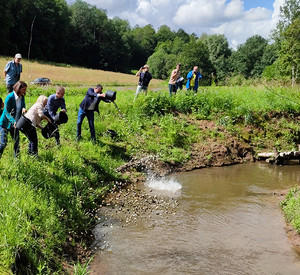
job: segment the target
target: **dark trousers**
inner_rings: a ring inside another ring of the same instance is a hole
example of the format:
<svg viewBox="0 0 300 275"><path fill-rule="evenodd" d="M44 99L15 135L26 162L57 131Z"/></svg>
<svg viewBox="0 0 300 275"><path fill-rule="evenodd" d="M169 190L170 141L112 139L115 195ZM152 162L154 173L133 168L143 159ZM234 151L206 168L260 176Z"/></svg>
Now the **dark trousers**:
<svg viewBox="0 0 300 275"><path fill-rule="evenodd" d="M34 128L35 129L31 129L26 135L29 140L28 151L29 154L32 155L37 155L38 153L38 141L36 129Z"/></svg>
<svg viewBox="0 0 300 275"><path fill-rule="evenodd" d="M6 86L7 90L7 93L9 93L13 91L13 87L14 85L7 84Z"/></svg>
<svg viewBox="0 0 300 275"><path fill-rule="evenodd" d="M59 145L60 145L60 136L59 131L57 126L57 129L53 135L54 136L56 140L56 144ZM44 115L51 119L51 122L55 124L56 126L56 124L53 119L50 115L49 112L45 111L44 110Z"/></svg>

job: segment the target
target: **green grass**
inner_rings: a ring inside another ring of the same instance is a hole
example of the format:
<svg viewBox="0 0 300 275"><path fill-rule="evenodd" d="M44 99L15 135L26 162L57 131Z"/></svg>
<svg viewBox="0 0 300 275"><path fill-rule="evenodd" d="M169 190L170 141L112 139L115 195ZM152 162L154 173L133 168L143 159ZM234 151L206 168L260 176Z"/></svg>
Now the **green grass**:
<svg viewBox="0 0 300 275"><path fill-rule="evenodd" d="M28 139L21 133L21 156L18 160L13 158L12 142L10 138L0 163L1 176L0 185L0 271L17 270L21 274L31 273L42 274L61 274L64 249L68 236L80 236L84 231L92 228L95 222L94 211L103 197L116 183L125 181L122 175L115 172L116 168L128 161L131 157L154 154L164 161L175 163L181 163L189 159L192 144L211 138L223 140L224 136L216 130L198 131L197 122L202 119L213 120L221 125L238 138L245 137L245 127L251 127L252 131L247 137L255 149L270 148L294 148L299 140L299 123L296 119L300 112L299 90L279 87L269 90L264 87L259 89L255 87L204 87L196 95L182 91L170 98L166 87L159 92L149 92L147 96L142 95L134 102L134 90L121 90L117 92L117 109L114 105L100 102L100 115L95 114L95 123L97 144L90 143L90 134L86 119L82 126L82 142L76 143L76 124L78 107L85 94L87 87L66 87L66 101L69 119L68 123L60 126L61 147L56 147L54 139L44 139L38 129L39 147L39 156L36 158L26 155ZM55 92L55 87L29 87L26 97L27 109L34 104L40 94L50 95ZM118 137L113 139L106 133L109 128L118 132ZM0 86L1 96L5 99L6 91L4 86ZM79 274L84 267L74 263ZM105 89L115 89L111 86Z"/></svg>

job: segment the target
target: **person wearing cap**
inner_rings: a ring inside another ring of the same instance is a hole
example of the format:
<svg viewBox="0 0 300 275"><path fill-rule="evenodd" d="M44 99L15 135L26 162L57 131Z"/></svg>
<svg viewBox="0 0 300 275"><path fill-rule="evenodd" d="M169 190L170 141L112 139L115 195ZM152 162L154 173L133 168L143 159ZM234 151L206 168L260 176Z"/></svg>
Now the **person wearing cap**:
<svg viewBox="0 0 300 275"><path fill-rule="evenodd" d="M145 91L145 94L147 94L147 91L150 80L151 82L152 77L151 73L149 71L149 67L148 65L144 65L144 66L140 68L138 72L136 74L139 78L138 85L136 91L135 98L143 91Z"/></svg>
<svg viewBox="0 0 300 275"><path fill-rule="evenodd" d="M176 94L177 90L177 84L176 86L177 82L176 84L178 78L179 78L181 71L180 73L181 63L179 63L175 66L177 67L172 71L171 76L169 82L169 92L171 97L173 93Z"/></svg>
<svg viewBox="0 0 300 275"><path fill-rule="evenodd" d="M13 91L13 87L16 82L20 80L20 76L22 72L22 66L21 61L22 57L21 54L17 53L15 56L14 60L8 62L5 67L4 70L5 77L6 81L7 92L9 93Z"/></svg>
<svg viewBox="0 0 300 275"><path fill-rule="evenodd" d="M65 89L61 86L59 86L56 91L56 93L49 96L44 112L45 115L49 118L50 118L52 122L55 122L55 117L59 108L61 108L61 109L62 112L66 112L66 106L64 97L65 93ZM60 137L59 132L57 127L57 130L54 135L56 142L57 145L60 145Z"/></svg>
<svg viewBox="0 0 300 275"><path fill-rule="evenodd" d="M198 66L194 66L193 70L192 70L187 74L187 78L188 80L186 86L187 90L191 90L197 93L199 79L203 78L198 69Z"/></svg>
<svg viewBox="0 0 300 275"><path fill-rule="evenodd" d="M95 88L89 88L83 100L80 104L78 113L77 126L77 141L80 141L81 137L81 129L82 123L85 117L87 117L91 135L91 139L94 143L96 140L95 134L94 119L94 114L95 110L99 115L99 105L100 101L103 101L107 103L111 102L110 100L105 98L107 94L103 93L102 94L103 89L102 85L98 84L97 84Z"/></svg>
<svg viewBox="0 0 300 275"><path fill-rule="evenodd" d="M24 81L18 81L13 87L13 92L8 94L5 100L4 109L2 114L0 118L0 157L1 157L5 148L7 144L7 136L9 132L14 142L14 156L17 157L19 153L19 131L16 127L16 124L22 114L26 113L25 104L25 100L24 96L26 95L27 85Z"/></svg>

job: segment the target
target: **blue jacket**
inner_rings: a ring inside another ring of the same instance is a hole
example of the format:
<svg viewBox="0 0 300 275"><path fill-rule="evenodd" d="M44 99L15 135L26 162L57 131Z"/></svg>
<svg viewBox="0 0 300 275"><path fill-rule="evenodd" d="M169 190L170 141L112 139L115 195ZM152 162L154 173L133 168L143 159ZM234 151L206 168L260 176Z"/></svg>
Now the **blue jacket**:
<svg viewBox="0 0 300 275"><path fill-rule="evenodd" d="M80 108L86 112L92 103L95 97L97 97L97 93L95 93L93 88L89 88L83 100L80 104ZM98 112L99 114L99 104L101 100L106 101L104 102L109 102L111 101L103 97L98 97L98 100L95 106L94 111Z"/></svg>
<svg viewBox="0 0 300 275"><path fill-rule="evenodd" d="M0 118L0 126L9 130L11 126L12 125L16 122L15 117L16 119L16 105L15 94L16 93L12 92L8 94L5 100L5 104L3 112ZM24 107L25 109L25 99L23 95L21 98L21 112Z"/></svg>
<svg viewBox="0 0 300 275"><path fill-rule="evenodd" d="M192 79L193 75L193 70L191 71L187 74L187 78L188 80L186 86L187 89L191 88L190 87L190 80ZM201 76L200 72L197 72L195 80L195 84L194 89L197 89L198 87L198 80L202 78L202 74Z"/></svg>

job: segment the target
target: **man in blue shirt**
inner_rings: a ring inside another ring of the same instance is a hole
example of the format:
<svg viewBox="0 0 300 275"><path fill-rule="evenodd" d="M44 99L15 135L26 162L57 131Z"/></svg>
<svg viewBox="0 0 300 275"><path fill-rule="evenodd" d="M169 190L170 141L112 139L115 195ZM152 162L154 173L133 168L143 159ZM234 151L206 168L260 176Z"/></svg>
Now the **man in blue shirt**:
<svg viewBox="0 0 300 275"><path fill-rule="evenodd" d="M22 66L21 61L22 57L20 53L16 54L14 60L8 62L5 67L4 72L6 81L6 85L8 93L12 92L13 91L13 87L16 82L20 80L20 76L22 72Z"/></svg>
<svg viewBox="0 0 300 275"><path fill-rule="evenodd" d="M100 101L110 102L111 101L105 98L106 94L101 93L103 89L102 85L98 84L95 88L89 88L83 100L80 105L78 113L77 126L77 140L78 142L81 138L81 129L82 123L84 118L87 117L89 125L91 135L91 139L94 143L96 140L95 134L94 119L94 114L95 110L99 115L99 105Z"/></svg>
<svg viewBox="0 0 300 275"><path fill-rule="evenodd" d="M50 95L48 99L47 104L45 107L44 115L45 115L50 118L53 123L58 110L60 107L62 112L66 112L66 108L64 96L65 92L65 90L63 87L59 86L57 89L55 94ZM56 142L57 145L60 145L60 138L58 128L54 135Z"/></svg>

